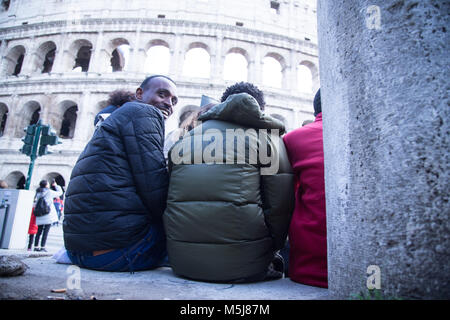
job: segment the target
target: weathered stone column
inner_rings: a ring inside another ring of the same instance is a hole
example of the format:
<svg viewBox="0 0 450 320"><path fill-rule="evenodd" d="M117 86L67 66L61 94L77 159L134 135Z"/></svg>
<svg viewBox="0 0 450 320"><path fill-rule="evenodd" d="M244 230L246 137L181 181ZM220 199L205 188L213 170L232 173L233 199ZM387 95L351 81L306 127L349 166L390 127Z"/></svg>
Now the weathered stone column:
<svg viewBox="0 0 450 320"><path fill-rule="evenodd" d="M443 1L389 1L373 0L337 1L318 0L318 25L320 72L324 127L324 142L328 245L328 269L330 293L339 298L346 298L361 291L367 292L367 287L380 287L385 297L450 299L450 266L449 167L450 103L448 95L449 81L449 21L450 3Z"/></svg>

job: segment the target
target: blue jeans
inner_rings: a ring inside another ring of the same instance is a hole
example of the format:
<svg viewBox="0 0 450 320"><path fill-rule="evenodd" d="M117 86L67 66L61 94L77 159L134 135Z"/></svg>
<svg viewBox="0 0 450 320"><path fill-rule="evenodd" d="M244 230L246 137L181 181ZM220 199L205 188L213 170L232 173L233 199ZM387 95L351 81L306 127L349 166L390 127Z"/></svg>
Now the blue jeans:
<svg viewBox="0 0 450 320"><path fill-rule="evenodd" d="M94 256L90 253L79 253L72 251L67 251L69 257L73 264L83 268L105 271L128 271L132 273L136 271L153 269L164 266L168 266L168 262L166 244L166 239L162 221L161 223L152 224L149 231L143 239L125 248L117 249L107 253Z"/></svg>

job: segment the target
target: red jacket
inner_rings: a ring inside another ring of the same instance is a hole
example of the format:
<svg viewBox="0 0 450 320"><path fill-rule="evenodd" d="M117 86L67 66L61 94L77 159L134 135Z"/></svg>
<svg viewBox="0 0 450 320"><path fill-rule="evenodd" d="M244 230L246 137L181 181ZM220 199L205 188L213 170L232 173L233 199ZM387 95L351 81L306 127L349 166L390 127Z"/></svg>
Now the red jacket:
<svg viewBox="0 0 450 320"><path fill-rule="evenodd" d="M38 230L38 226L36 224L36 218L34 214L34 208L33 206L32 211L30 221L29 227L28 234L36 234Z"/></svg>
<svg viewBox="0 0 450 320"><path fill-rule="evenodd" d="M327 280L327 249L326 226L325 195L324 170L323 136L322 131L322 114L319 113L314 122L286 134L283 139L287 149L288 155L296 177L296 203L289 230L290 253L289 260L289 277L294 281L309 285L324 287L328 287Z"/></svg>

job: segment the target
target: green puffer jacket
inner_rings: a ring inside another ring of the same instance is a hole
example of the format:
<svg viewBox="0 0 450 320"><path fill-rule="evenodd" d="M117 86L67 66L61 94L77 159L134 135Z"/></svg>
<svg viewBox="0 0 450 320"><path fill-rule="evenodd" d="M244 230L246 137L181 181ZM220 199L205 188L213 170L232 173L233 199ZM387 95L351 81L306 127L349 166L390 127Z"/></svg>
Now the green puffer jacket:
<svg viewBox="0 0 450 320"><path fill-rule="evenodd" d="M169 157L170 180L167 207L163 216L166 231L169 260L174 272L178 275L193 279L209 281L234 281L264 273L272 260L275 252L284 246L292 212L294 207L294 177L283 142L279 135L284 133L284 125L277 120L262 113L256 100L246 93L231 95L226 101L214 107L200 117L202 124L189 132L170 149Z"/></svg>

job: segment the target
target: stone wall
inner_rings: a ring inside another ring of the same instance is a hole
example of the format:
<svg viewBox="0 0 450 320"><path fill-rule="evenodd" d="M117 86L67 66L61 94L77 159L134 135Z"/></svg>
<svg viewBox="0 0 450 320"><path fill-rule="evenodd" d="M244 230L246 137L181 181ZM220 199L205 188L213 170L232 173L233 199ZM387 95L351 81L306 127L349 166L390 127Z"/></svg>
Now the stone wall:
<svg viewBox="0 0 450 320"><path fill-rule="evenodd" d="M299 127L304 120L313 118L312 98L319 85L314 1L235 1L213 0L153 1L150 8L147 1L104 0L92 1L57 0L11 0L8 9L0 9L0 120L6 114L6 121L0 131L0 177L15 185L18 176L27 176L29 158L17 152L22 147L23 128L29 124L34 112L38 111L43 123L49 123L59 132L65 112L75 105L77 111L70 137L62 139L62 144L51 148L55 153L38 159L31 186L35 187L41 179L61 175L67 184L70 177L70 169L92 134L94 116L105 104L108 93L119 88L134 90L149 73L144 68L149 48L160 45L169 48L170 66L167 74L177 82L179 102L172 117L166 123L166 134L177 127L181 112L193 105L199 105L202 93L220 100L222 92L235 81L223 80L224 62L228 54L237 52L243 55L247 62L248 81L255 83L266 95L266 112L277 116L284 121L289 130ZM188 76L182 73L186 54L192 48L204 48L209 56L210 72L207 78ZM281 65L282 83L280 89L263 84L263 61L265 57L274 57ZM113 72L111 65L114 51L122 45L129 45L129 63L119 72ZM297 69L301 64L311 71L313 85L309 92L298 91ZM74 68L80 53L90 54L88 69ZM54 62L50 72L44 72L43 62L54 49ZM13 73L22 54L24 59L19 74ZM272 2L278 4L278 10L271 9Z"/></svg>
<svg viewBox="0 0 450 320"><path fill-rule="evenodd" d="M449 160L449 122L450 117L449 84L449 21L450 3L443 1L334 1L318 0L318 23L321 87L323 110L328 246L329 289L331 294L341 298L367 291L367 283L373 289L378 273L367 267L375 265L381 270L380 287L385 297L432 299L450 299L450 277Z"/></svg>

